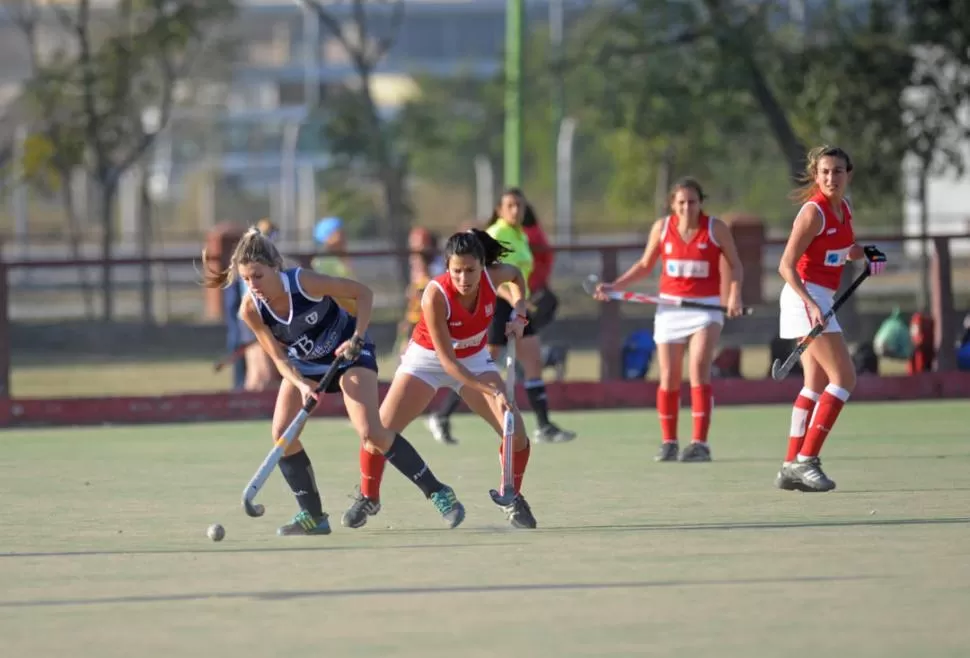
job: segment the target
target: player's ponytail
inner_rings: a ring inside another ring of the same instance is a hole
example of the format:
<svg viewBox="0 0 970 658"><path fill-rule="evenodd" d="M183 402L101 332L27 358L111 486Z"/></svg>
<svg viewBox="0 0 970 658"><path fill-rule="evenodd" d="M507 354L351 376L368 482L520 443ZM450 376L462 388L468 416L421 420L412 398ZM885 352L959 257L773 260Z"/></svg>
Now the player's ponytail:
<svg viewBox="0 0 970 658"><path fill-rule="evenodd" d="M503 257L510 253L509 249L486 232L479 229L474 228L467 231L456 233L449 238L445 248L445 256L447 261L453 256L473 255L484 267L490 267L500 262Z"/></svg>
<svg viewBox="0 0 970 658"><path fill-rule="evenodd" d="M226 288L234 283L238 275L238 266L258 263L280 271L283 267L283 258L270 238L263 234L259 227L254 226L247 230L237 244L231 256L229 264L225 269L219 268L218 264L211 263L206 249L202 253L203 277L203 286L210 288Z"/></svg>

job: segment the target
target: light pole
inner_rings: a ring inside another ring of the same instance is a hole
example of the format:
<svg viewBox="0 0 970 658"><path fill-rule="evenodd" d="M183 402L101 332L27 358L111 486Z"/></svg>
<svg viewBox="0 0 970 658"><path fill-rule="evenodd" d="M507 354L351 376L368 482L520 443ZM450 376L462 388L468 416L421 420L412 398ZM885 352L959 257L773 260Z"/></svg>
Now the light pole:
<svg viewBox="0 0 970 658"><path fill-rule="evenodd" d="M524 15L524 0L507 0L506 21L505 98L504 156L504 178L506 187L521 186L522 147L522 120L523 54L522 50Z"/></svg>

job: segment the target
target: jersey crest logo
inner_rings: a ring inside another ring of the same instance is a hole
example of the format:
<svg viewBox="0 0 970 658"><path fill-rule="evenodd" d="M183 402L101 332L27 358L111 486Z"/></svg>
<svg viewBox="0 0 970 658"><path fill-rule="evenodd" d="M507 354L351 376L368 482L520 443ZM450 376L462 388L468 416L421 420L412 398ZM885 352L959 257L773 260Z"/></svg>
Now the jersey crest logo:
<svg viewBox="0 0 970 658"><path fill-rule="evenodd" d="M305 317L305 320L308 325L315 325L319 318L317 312L312 312Z"/></svg>
<svg viewBox="0 0 970 658"><path fill-rule="evenodd" d="M485 305L485 313L488 317L489 316L493 315L493 304L490 304L490 303Z"/></svg>
<svg viewBox="0 0 970 658"><path fill-rule="evenodd" d="M831 228L826 231L826 235L832 235L836 233L837 231L837 229L835 228Z"/></svg>
<svg viewBox="0 0 970 658"><path fill-rule="evenodd" d="M698 249L705 250L703 249L707 249L708 245L706 242L705 242L698 243Z"/></svg>
<svg viewBox="0 0 970 658"><path fill-rule="evenodd" d="M670 254L672 251L672 245L668 243L664 245L664 249L666 254Z"/></svg>

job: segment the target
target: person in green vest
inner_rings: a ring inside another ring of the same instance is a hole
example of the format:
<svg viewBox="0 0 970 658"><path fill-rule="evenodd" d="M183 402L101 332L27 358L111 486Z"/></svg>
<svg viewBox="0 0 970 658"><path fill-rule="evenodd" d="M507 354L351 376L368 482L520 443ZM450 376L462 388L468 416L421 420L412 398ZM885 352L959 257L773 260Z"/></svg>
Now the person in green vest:
<svg viewBox="0 0 970 658"><path fill-rule="evenodd" d="M545 386L542 378L541 355L541 345L538 336L531 322L525 326L522 339L517 342L517 359L525 375L524 385L528 398L537 418L538 426L532 438L536 442L565 442L574 439L577 434L560 428L550 420ZM503 193L500 202L488 224L487 233L510 249L502 261L519 269L527 281L535 263L522 223L527 203L524 195L519 188L509 188ZM507 343L505 328L513 308L504 297L504 286L499 288L495 312L488 334L488 349L495 360ZM442 443L451 444L458 443L451 434L450 417L461 403L460 395L452 391L442 408L428 417L428 425L435 439Z"/></svg>
<svg viewBox="0 0 970 658"><path fill-rule="evenodd" d="M314 241L318 249L335 254L317 256L311 260L311 269L328 276L349 279L354 279L353 272L346 254L347 243L342 220L333 216L320 219L314 227ZM336 298L337 303L348 312L353 315L357 312L355 300Z"/></svg>

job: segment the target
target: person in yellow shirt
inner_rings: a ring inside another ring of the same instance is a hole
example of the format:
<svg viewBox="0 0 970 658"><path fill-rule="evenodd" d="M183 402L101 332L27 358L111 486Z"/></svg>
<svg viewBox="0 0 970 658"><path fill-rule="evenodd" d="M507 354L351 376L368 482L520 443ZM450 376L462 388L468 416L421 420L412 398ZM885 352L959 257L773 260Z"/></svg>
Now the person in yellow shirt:
<svg viewBox="0 0 970 658"><path fill-rule="evenodd" d="M410 280L407 290L407 302L405 314L398 325L397 352L400 353L407 348L411 333L421 316L421 302L424 290L431 280L445 271L444 261L439 249L437 236L427 228L416 226L409 233L409 250Z"/></svg>
<svg viewBox="0 0 970 658"><path fill-rule="evenodd" d="M522 339L517 342L517 359L525 375L524 387L539 424L533 436L535 442L566 442L575 438L575 433L560 428L550 420L545 386L542 379L541 346L538 336L531 322L525 326ZM519 188L510 188L505 191L486 229L487 233L507 247L509 252L501 261L519 268L527 281L532 271L534 262L527 235L522 226L526 205L525 196ZM504 296L504 289L499 287L495 313L488 333L488 348L494 359L508 343L505 328L513 309ZM430 415L428 419L429 428L436 440L448 444L458 443L451 434L450 417L460 404L462 398L453 392L439 411Z"/></svg>

